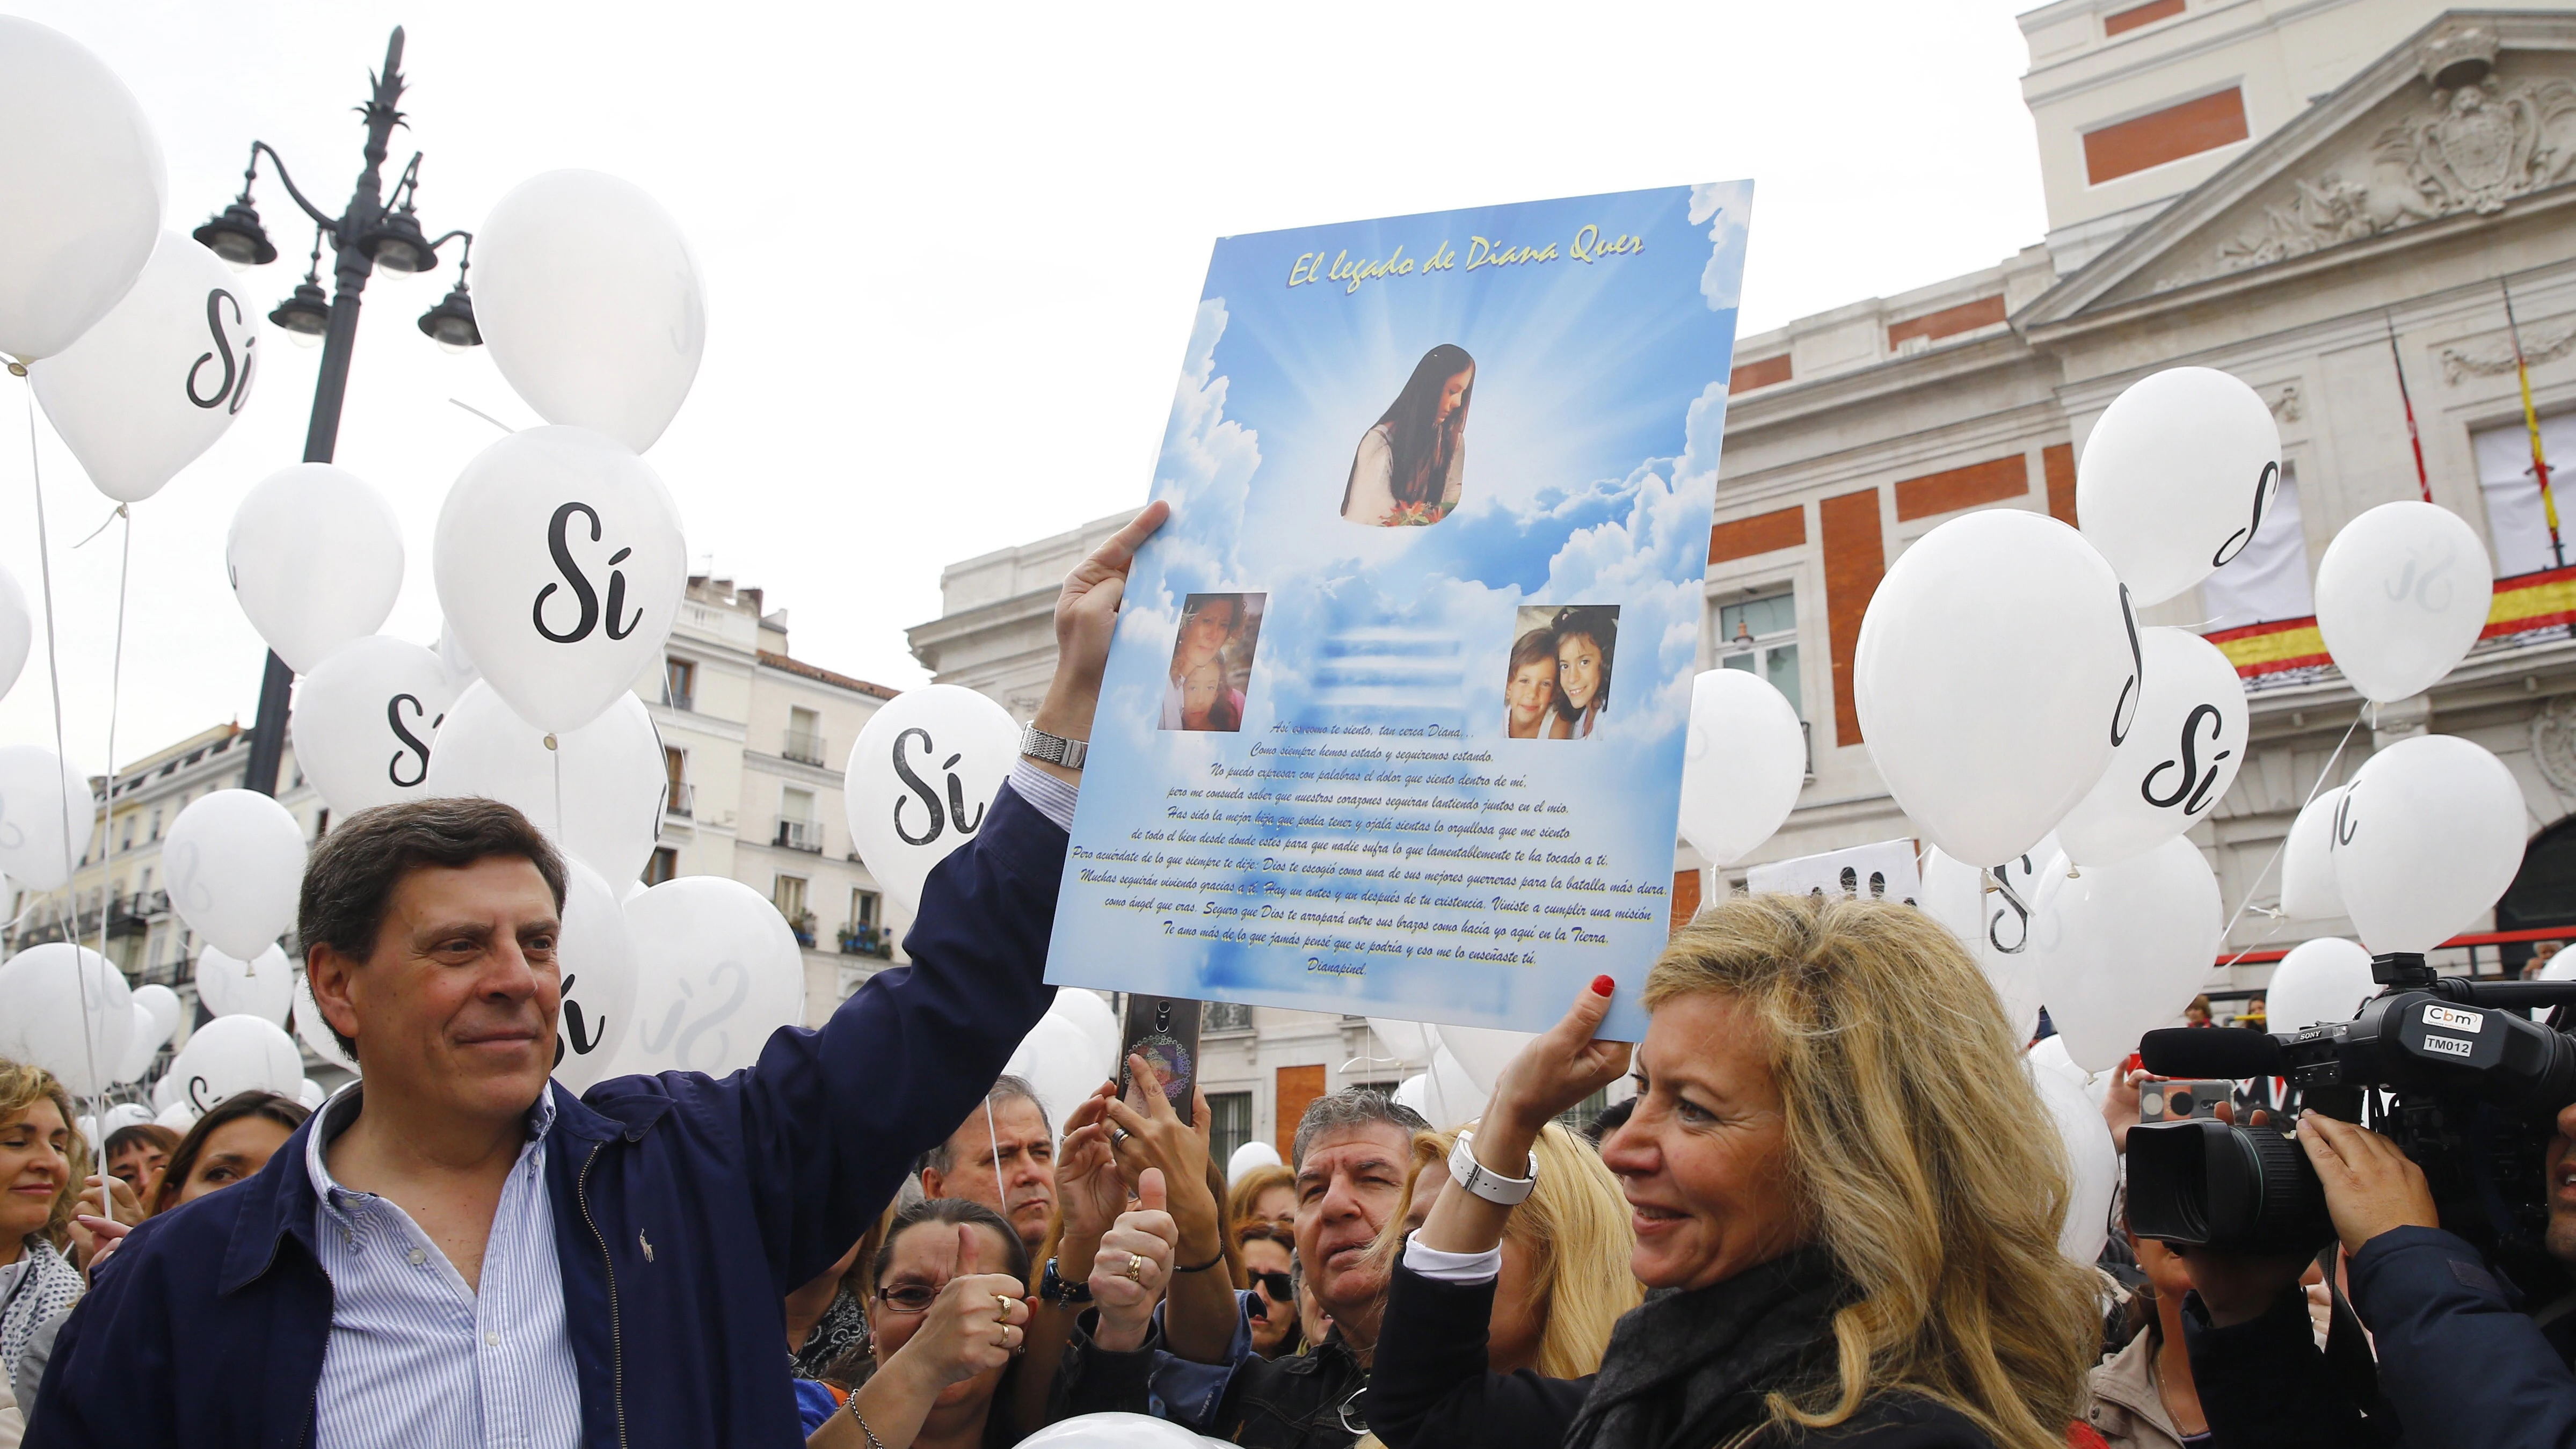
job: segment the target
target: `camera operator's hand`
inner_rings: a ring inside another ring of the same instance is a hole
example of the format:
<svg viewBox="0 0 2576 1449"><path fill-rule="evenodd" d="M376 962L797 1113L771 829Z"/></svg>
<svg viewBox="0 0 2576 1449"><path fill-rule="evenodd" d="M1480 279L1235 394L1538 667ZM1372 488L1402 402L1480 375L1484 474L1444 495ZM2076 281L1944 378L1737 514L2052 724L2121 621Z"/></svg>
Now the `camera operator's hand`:
<svg viewBox="0 0 2576 1449"><path fill-rule="evenodd" d="M2394 1142L2376 1133L2311 1111L2301 1115L2297 1135L2324 1187L2329 1212L2346 1252L2358 1253L2364 1243L2388 1231L2405 1226L2440 1227L2437 1210L2423 1172Z"/></svg>
<svg viewBox="0 0 2576 1449"><path fill-rule="evenodd" d="M2140 1088L2143 1083L2159 1079L2151 1073L2138 1069L2115 1073L2113 1081L2102 1102L2102 1111L2117 1153L2125 1154L2129 1130L2140 1124L2142 1117Z"/></svg>

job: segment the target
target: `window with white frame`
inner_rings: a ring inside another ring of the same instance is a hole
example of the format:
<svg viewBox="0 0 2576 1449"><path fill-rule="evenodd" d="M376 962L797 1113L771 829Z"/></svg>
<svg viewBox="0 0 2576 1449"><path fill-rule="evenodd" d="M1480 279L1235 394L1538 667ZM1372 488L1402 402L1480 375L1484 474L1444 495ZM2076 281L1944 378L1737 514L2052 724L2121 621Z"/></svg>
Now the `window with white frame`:
<svg viewBox="0 0 2576 1449"><path fill-rule="evenodd" d="M1796 628L1794 592L1786 591L1721 605L1718 619L1717 664L1721 667L1748 671L1777 687L1801 719L1805 719Z"/></svg>

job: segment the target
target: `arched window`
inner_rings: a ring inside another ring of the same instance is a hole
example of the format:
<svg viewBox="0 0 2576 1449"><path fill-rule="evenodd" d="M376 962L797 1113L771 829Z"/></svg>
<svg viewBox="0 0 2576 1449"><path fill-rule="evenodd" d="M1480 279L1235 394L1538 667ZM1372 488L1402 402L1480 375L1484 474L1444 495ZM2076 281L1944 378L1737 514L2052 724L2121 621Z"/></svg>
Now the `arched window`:
<svg viewBox="0 0 2576 1449"><path fill-rule="evenodd" d="M2576 816L2554 823L2529 842L2521 869L2496 906L2496 929L2506 931L2569 925L2571 938L2576 938ZM2513 943L2502 948L2506 970L2515 971L2532 955L2532 943Z"/></svg>

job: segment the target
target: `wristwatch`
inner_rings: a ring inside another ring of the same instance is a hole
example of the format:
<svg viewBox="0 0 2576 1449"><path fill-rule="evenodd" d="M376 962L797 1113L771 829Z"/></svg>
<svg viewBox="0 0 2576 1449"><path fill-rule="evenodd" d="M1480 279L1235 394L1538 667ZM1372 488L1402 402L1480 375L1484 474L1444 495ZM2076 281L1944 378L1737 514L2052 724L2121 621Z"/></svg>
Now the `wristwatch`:
<svg viewBox="0 0 2576 1449"><path fill-rule="evenodd" d="M1045 1265L1039 1295L1043 1301L1059 1306L1085 1304L1093 1299L1087 1282L1067 1283L1060 1277L1056 1259L1050 1258Z"/></svg>
<svg viewBox="0 0 2576 1449"><path fill-rule="evenodd" d="M1501 1206L1515 1206L1525 1200L1534 1189L1536 1171L1534 1154L1531 1158L1527 1178L1512 1178L1496 1172L1480 1163L1472 1151L1472 1133L1461 1131L1447 1163L1450 1178L1466 1191Z"/></svg>
<svg viewBox="0 0 2576 1449"><path fill-rule="evenodd" d="M1031 758L1075 770L1081 770L1087 753L1087 742L1072 740L1040 731L1033 725L1024 729L1019 752Z"/></svg>

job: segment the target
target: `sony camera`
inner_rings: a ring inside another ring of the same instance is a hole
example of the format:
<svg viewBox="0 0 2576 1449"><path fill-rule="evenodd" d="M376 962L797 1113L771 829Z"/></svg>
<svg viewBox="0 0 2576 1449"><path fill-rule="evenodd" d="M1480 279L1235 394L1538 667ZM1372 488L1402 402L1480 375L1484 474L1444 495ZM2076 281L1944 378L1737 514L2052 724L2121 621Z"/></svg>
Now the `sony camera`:
<svg viewBox="0 0 2576 1449"><path fill-rule="evenodd" d="M2224 1029L2173 1029L2148 1033L2140 1047L2145 1067L2160 1076L2219 1078L2282 1077L2311 1110L2370 1127L2395 1141L2425 1172L2445 1228L2506 1259L2537 1256L2549 1213L2543 1166L2558 1111L2576 1101L2576 1040L2555 1027L2565 1010L2545 1025L2529 1017L2528 1007L2576 1001L2576 982L2479 983L2437 976L2418 954L2375 957L2373 977L2385 987L2352 1020L2278 1036ZM2257 1253L2315 1252L2334 1236L2320 1181L2287 1124L2252 1126L2196 1118L2136 1126L2128 1136L2128 1225L2138 1236L2187 1245Z"/></svg>

